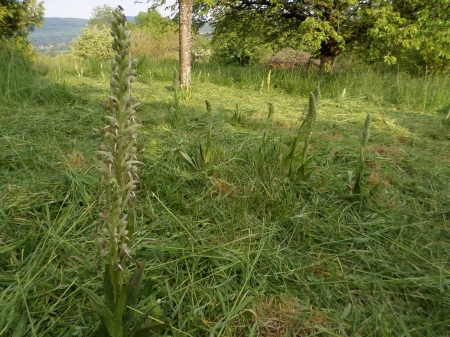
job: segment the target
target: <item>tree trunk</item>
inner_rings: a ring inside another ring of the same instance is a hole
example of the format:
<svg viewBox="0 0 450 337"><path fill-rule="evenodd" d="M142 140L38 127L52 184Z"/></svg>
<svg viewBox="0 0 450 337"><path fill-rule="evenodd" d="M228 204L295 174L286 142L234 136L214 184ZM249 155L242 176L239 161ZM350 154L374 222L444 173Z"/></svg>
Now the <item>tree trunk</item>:
<svg viewBox="0 0 450 337"><path fill-rule="evenodd" d="M336 57L341 53L341 49L336 41L330 38L331 39L325 40L327 41L322 41L321 46L320 52L321 56L320 63L320 67L321 71L328 72L332 72L332 70Z"/></svg>
<svg viewBox="0 0 450 337"><path fill-rule="evenodd" d="M180 80L180 84L181 88L186 88L190 86L191 82L191 33L192 11L192 0L179 0L179 56L180 68L179 72Z"/></svg>

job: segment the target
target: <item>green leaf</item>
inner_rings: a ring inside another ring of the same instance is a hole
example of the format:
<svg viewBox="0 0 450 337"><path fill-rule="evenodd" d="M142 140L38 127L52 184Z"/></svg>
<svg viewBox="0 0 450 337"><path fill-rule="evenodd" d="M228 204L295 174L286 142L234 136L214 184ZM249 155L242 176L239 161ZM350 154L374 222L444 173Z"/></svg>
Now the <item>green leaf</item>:
<svg viewBox="0 0 450 337"><path fill-rule="evenodd" d="M239 313L246 305L252 301L254 297L252 296L250 296L244 299L244 300L229 313L228 317L231 317Z"/></svg>
<svg viewBox="0 0 450 337"><path fill-rule="evenodd" d="M307 172L309 173L303 175L302 180L302 181L307 182L311 176L312 175L312 171Z"/></svg>
<svg viewBox="0 0 450 337"><path fill-rule="evenodd" d="M340 319L344 319L349 313L351 309L351 303L349 303L344 309L340 316Z"/></svg>
<svg viewBox="0 0 450 337"><path fill-rule="evenodd" d="M18 323L17 323L13 333L12 332L12 337L20 337L24 336L24 333L26 329L27 317L25 314L23 314Z"/></svg>
<svg viewBox="0 0 450 337"><path fill-rule="evenodd" d="M102 322L108 333L110 337L122 337L123 335L122 325L121 321L118 321L115 319L113 314L109 309L105 308L104 315L103 317L100 317Z"/></svg>
<svg viewBox="0 0 450 337"><path fill-rule="evenodd" d="M406 325L401 317L402 316L397 316L398 319L401 327L406 337L411 337L411 336L408 329Z"/></svg>
<svg viewBox="0 0 450 337"><path fill-rule="evenodd" d="M138 330L142 325L148 317L150 314L159 304L157 303L151 307L141 316L138 321L134 323L134 327L130 333L130 336L134 337L139 330Z"/></svg>
<svg viewBox="0 0 450 337"><path fill-rule="evenodd" d="M298 142L300 138L298 134L296 137L294 137L292 142L291 145L289 153L282 159L284 159L284 163L287 163L292 161L295 155L295 151L297 147Z"/></svg>
<svg viewBox="0 0 450 337"><path fill-rule="evenodd" d="M255 336L256 329L258 326L258 322L255 322L252 327L249 334L249 337L251 337Z"/></svg>
<svg viewBox="0 0 450 337"><path fill-rule="evenodd" d="M136 332L132 337L147 337L162 331L170 327L170 325L166 323L160 323L147 327L146 327Z"/></svg>
<svg viewBox="0 0 450 337"><path fill-rule="evenodd" d="M114 320L122 322L123 313L125 312L126 306L127 294L127 290L128 284L124 284L123 286L114 311Z"/></svg>
<svg viewBox="0 0 450 337"><path fill-rule="evenodd" d="M185 152L180 149L177 149L177 150L180 154L181 155L184 157L193 168L196 168L196 166L189 155Z"/></svg>
<svg viewBox="0 0 450 337"><path fill-rule="evenodd" d="M146 263L147 261L145 260L137 266L129 282L129 285L127 291L127 304L132 307L137 303L142 284L143 276L145 268Z"/></svg>
<svg viewBox="0 0 450 337"><path fill-rule="evenodd" d="M201 144L199 144L199 150L201 157L203 163L206 163L205 154L205 150L204 152L203 148Z"/></svg>
<svg viewBox="0 0 450 337"><path fill-rule="evenodd" d="M136 211L133 209L131 209L128 214L127 217L127 221L128 221L127 225L126 230L128 230L128 237L131 241L131 239L134 234L135 227L136 221Z"/></svg>
<svg viewBox="0 0 450 337"><path fill-rule="evenodd" d="M155 319L155 320L162 319L163 317L163 313L158 301L154 296L151 296L149 300L148 301L147 308L152 308L151 315L151 317Z"/></svg>
<svg viewBox="0 0 450 337"><path fill-rule="evenodd" d="M212 114L212 111L211 104L208 100L205 100L206 106L207 111L209 116L213 115Z"/></svg>
<svg viewBox="0 0 450 337"><path fill-rule="evenodd" d="M99 337L109 337L105 327L104 327L103 323L99 325L99 327L97 335Z"/></svg>
<svg viewBox="0 0 450 337"><path fill-rule="evenodd" d="M113 314L104 304L99 296L89 289L83 289L86 293L91 299L91 303L92 307L96 312L99 316L102 323L105 329L108 333L109 337L122 337L123 335L122 326L121 322L117 322L114 318Z"/></svg>
<svg viewBox="0 0 450 337"><path fill-rule="evenodd" d="M306 169L314 158L314 156L312 156L308 158L303 165L305 166Z"/></svg>
<svg viewBox="0 0 450 337"><path fill-rule="evenodd" d="M109 309L109 310L113 311L115 310L115 306L116 290L112 279L111 278L111 273L112 269L110 264L108 262L105 267L104 286L106 305Z"/></svg>
<svg viewBox="0 0 450 337"><path fill-rule="evenodd" d="M84 291L89 297L94 304L101 308L104 307L104 304L102 299L95 293L91 290L87 288L83 288Z"/></svg>

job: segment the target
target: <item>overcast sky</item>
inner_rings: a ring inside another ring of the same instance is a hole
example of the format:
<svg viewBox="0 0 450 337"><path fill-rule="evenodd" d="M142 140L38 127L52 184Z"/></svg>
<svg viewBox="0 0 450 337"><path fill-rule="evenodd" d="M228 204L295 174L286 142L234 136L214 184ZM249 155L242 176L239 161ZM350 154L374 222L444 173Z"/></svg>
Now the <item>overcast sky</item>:
<svg viewBox="0 0 450 337"><path fill-rule="evenodd" d="M114 8L118 5L123 7L127 16L135 16L140 12L146 12L151 5L151 3L147 4L145 0L140 0L145 3L134 4L134 0L74 0L76 1L68 0L44 0L45 13L44 17L57 17L90 19L93 8L98 6L107 5Z"/></svg>

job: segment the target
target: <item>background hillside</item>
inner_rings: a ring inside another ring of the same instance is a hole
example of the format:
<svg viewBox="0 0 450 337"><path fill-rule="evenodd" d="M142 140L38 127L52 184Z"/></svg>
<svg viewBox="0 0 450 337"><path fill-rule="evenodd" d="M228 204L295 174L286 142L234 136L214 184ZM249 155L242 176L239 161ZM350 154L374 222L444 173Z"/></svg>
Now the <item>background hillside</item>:
<svg viewBox="0 0 450 337"><path fill-rule="evenodd" d="M82 33L82 29L85 27L89 20L87 19L69 18L49 17L44 20L43 26L30 33L28 40L35 46L44 46L62 44L68 45ZM129 16L128 19L134 22L134 17Z"/></svg>
<svg viewBox="0 0 450 337"><path fill-rule="evenodd" d="M89 20L88 19L66 18L45 18L42 28L37 28L29 35L29 40L34 46L54 44L70 44L73 39L77 38L77 36L81 34L82 30Z"/></svg>

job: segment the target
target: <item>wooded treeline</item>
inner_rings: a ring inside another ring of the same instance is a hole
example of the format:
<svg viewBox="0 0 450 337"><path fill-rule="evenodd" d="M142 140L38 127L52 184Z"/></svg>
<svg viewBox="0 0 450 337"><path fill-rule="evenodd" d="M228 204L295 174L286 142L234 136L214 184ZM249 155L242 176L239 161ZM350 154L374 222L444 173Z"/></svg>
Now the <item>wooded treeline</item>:
<svg viewBox="0 0 450 337"><path fill-rule="evenodd" d="M414 0L330 0L320 1L308 0L304 1L280 0L223 0L212 3L209 13L215 20L215 39L226 39L226 35L233 34L243 43L248 42L266 44L277 50L287 47L311 52L320 61L322 70L330 70L337 56L343 53L350 53L354 56L365 61L382 61L389 64L400 62L411 67L427 68L440 72L448 72L450 64L450 2L441 0L418 1Z"/></svg>
<svg viewBox="0 0 450 337"><path fill-rule="evenodd" d="M263 46L275 52L287 47L307 52L320 61L322 71L330 71L337 57L344 54L365 62L382 62L388 64L398 64L406 70L415 72L432 71L436 73L447 73L450 69L450 2L445 0L305 0L201 0L193 1L181 0L172 6L173 14L172 19L162 17L154 8L165 5L165 1L152 1L153 6L145 13L141 13L136 17L135 32L138 36L139 44L154 54L160 54L162 40L173 39L179 33L180 76L188 78L192 48L191 25L193 33L202 23L209 22L214 26L211 43L216 59L225 63L252 64L258 57L258 51ZM4 0L0 9L0 31L2 41L10 40L23 49L30 47L25 40L28 32L42 23L44 11L43 2L36 1ZM89 44L108 44L106 33L98 33L107 28L112 7L104 6L94 9L91 21L84 33ZM101 57L110 54L99 50ZM90 53L78 54L86 58ZM100 48L82 47L87 50Z"/></svg>

